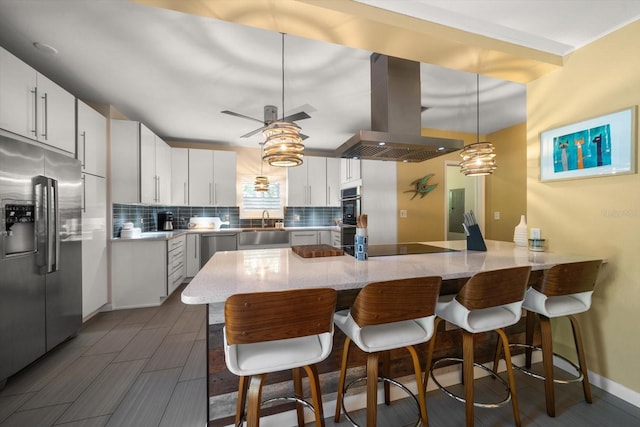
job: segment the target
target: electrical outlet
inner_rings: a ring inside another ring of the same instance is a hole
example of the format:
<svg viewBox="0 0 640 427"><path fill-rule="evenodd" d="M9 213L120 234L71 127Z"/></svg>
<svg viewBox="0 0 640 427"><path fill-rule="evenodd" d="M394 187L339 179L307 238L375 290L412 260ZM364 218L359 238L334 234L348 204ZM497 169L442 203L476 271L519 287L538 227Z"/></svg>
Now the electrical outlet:
<svg viewBox="0 0 640 427"><path fill-rule="evenodd" d="M499 211L495 211L494 214L494 220L500 220L500 213Z"/></svg>
<svg viewBox="0 0 640 427"><path fill-rule="evenodd" d="M402 209L401 211L400 209L400 218L407 218L407 211L406 209Z"/></svg>
<svg viewBox="0 0 640 427"><path fill-rule="evenodd" d="M541 237L541 229L539 228L532 228L530 231L530 238L533 239L540 239Z"/></svg>

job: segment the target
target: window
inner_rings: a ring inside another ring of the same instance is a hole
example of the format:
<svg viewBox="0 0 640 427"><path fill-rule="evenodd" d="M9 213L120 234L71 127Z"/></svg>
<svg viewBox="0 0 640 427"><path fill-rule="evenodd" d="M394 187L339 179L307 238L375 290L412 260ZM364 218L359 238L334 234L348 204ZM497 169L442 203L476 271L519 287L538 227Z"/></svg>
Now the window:
<svg viewBox="0 0 640 427"><path fill-rule="evenodd" d="M242 196L243 210L248 213L251 211L257 211L261 212L265 209L271 211L282 211L282 208L280 192L280 182L271 182L269 186L269 190L265 192L256 192L254 189L254 182L244 180L242 184Z"/></svg>

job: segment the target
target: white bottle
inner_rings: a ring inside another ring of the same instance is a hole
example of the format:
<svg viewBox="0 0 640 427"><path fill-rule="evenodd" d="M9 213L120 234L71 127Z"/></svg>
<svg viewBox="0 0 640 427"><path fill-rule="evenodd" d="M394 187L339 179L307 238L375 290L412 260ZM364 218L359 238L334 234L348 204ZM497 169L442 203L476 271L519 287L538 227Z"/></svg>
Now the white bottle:
<svg viewBox="0 0 640 427"><path fill-rule="evenodd" d="M525 215L521 215L520 223L515 227L514 232L514 236L513 240L517 247L518 246L526 247L528 244L527 235L528 237L527 229L527 225L525 219Z"/></svg>

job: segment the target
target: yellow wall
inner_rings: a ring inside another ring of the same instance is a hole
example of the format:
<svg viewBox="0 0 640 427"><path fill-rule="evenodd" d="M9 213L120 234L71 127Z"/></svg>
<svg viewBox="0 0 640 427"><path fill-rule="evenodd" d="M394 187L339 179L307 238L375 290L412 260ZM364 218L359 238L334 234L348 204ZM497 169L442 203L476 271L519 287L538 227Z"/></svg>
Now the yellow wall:
<svg viewBox="0 0 640 427"><path fill-rule="evenodd" d="M514 227L520 222L520 216L526 214L526 123L522 123L488 135L486 139L494 144L496 151L496 157L497 169L492 175L486 178L485 213L485 234L488 239L506 241L513 241ZM500 220L494 220L494 212L500 212Z"/></svg>
<svg viewBox="0 0 640 427"><path fill-rule="evenodd" d="M492 176L486 177L485 200L486 207L485 238L508 241L513 240L513 230L526 210L526 127L524 123L485 136L480 135L481 140L491 141L496 147L498 169ZM444 167L445 161L459 162L459 151L451 154L419 163L399 163L397 169L398 210L407 210L407 218L398 218L398 242L432 241L445 240L444 231L444 206L445 202ZM411 200L414 193L404 193L412 189L411 182L430 173L435 173L428 183L438 183L437 187L422 199L418 196ZM423 136L462 139L466 145L477 141L476 134L464 133L431 129L422 129ZM501 219L497 221L493 220L493 214L496 210L501 212Z"/></svg>
<svg viewBox="0 0 640 427"><path fill-rule="evenodd" d="M552 251L595 255L607 258L608 262L603 268L591 310L580 317L586 349L589 368L599 374L636 391L640 391L640 371L637 366L640 343L637 326L640 321L640 176L636 174L540 183L539 178L539 134L543 131L631 106L640 104L640 20L575 52L567 58L565 67L528 84L527 89L527 200L528 226L540 227ZM566 324L557 322L554 327L556 349L564 352L565 343L571 342L569 329Z"/></svg>

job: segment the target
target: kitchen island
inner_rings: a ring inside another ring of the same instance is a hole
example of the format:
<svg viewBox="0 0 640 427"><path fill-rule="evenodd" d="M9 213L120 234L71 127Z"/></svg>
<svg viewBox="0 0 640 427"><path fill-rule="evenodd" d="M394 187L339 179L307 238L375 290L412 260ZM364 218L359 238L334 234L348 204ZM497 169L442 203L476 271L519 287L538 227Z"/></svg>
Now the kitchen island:
<svg viewBox="0 0 640 427"><path fill-rule="evenodd" d="M371 282L425 276L441 276L443 280L441 294L452 294L457 292L467 278L478 272L527 265L533 267L530 282L539 280L544 270L560 263L583 261L598 258L547 252L533 252L509 242L487 241L487 252L466 251L466 241L439 241L424 244L455 250L447 252L373 257L364 262L347 255L316 258L302 258L289 249L276 249L220 252L215 254L182 292L182 301L187 304L209 304L208 359L208 389L211 426L232 424L231 417L235 410L235 395L238 379L226 370L222 345L223 308L225 299L232 294L314 287L331 287L338 291L338 309L349 307L360 288ZM322 389L326 400L332 400L336 390L335 373L339 370L340 356L344 336L336 329L333 354L319 365ZM460 331L448 329L439 334L434 358L459 354ZM490 360L495 346L495 335L487 333L476 338L476 359L481 362ZM392 376L401 378L412 370L405 362L393 363ZM522 337L524 330L524 320L505 331L515 340ZM271 375L268 383L284 387L289 378L279 375ZM406 360L404 352L392 353L392 360ZM363 366L364 358L353 357L352 366ZM420 347L419 352L424 355L426 347ZM275 413L283 409L271 408Z"/></svg>

